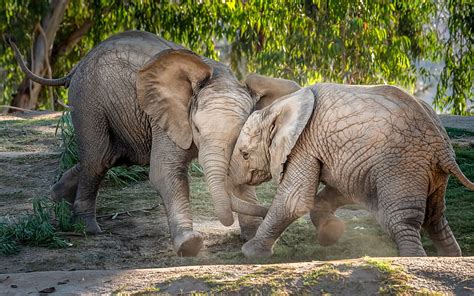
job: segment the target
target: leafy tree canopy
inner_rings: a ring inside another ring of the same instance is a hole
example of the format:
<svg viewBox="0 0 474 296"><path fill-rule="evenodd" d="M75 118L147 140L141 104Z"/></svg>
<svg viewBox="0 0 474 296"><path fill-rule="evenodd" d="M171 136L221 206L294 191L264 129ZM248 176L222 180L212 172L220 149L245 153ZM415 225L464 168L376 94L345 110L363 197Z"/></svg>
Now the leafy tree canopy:
<svg viewBox="0 0 474 296"><path fill-rule="evenodd" d="M224 53L234 71L241 77L248 71L295 80L303 85L320 81L326 81L359 84L387 83L400 85L413 91L417 75L430 75L423 68L415 67L415 63L420 60L445 61L434 104L437 109L465 115L469 114L468 105L473 103L473 32L474 7L466 0L448 0L432 1L422 0L400 1L303 0L297 1L282 0L268 1L261 0L235 1L191 1L117 0L69 0L64 16L51 49L50 63L54 77L63 76L93 47L112 34L130 29L146 30L158 34L171 41L182 44L199 53L215 59L224 58ZM52 0L0 0L0 30L14 35L22 51L30 50L35 39L40 38L34 28L48 12ZM23 76L14 60L12 52L4 42L0 47L0 66L7 71L3 81L3 95L2 104L8 104ZM440 32L438 19L444 15L447 19L447 33ZM43 92L38 107L46 106L46 96ZM227 44L227 50L220 50L216 44ZM66 90L60 89L60 96L66 98Z"/></svg>

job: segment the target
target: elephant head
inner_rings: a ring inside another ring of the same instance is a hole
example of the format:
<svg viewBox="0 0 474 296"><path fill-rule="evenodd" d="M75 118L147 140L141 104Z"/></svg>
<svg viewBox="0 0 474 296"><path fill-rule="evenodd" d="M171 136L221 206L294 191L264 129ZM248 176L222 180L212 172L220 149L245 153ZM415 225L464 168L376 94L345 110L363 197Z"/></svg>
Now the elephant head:
<svg viewBox="0 0 474 296"><path fill-rule="evenodd" d="M231 71L225 66L212 60L204 59L188 50L178 49L171 49L159 53L148 61L138 73L136 85L139 106L151 117L152 124L160 127L176 145L183 149L189 149L194 142L199 151L198 158L203 168L207 183L214 202L215 212L221 223L227 226L233 223L232 210L246 214L253 211L257 215L265 215L266 209L261 207L256 209L235 198L231 199L226 191L227 175L231 154L241 128L257 102L249 93L247 88L239 83Z"/></svg>
<svg viewBox="0 0 474 296"><path fill-rule="evenodd" d="M258 185L273 178L279 184L283 175L284 167L287 158L305 127L313 111L314 101L314 95L310 89L301 89L292 81L259 76L249 78L252 80L248 84L255 93L267 94L263 86L268 87L272 96L281 97L270 105L251 114L244 125L235 145L229 170L231 178L235 184L241 184Z"/></svg>

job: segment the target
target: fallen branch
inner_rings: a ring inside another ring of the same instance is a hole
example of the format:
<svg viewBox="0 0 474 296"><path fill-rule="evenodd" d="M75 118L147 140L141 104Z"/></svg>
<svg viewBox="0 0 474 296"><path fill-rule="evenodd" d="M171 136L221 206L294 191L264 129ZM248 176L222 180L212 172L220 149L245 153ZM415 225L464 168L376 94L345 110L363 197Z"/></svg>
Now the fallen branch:
<svg viewBox="0 0 474 296"><path fill-rule="evenodd" d="M69 236L73 236L84 237L85 235L81 233L71 232L56 232L57 235Z"/></svg>
<svg viewBox="0 0 474 296"><path fill-rule="evenodd" d="M17 107L12 106L8 105L0 105L0 108L4 108L11 109L24 112L39 113L41 112L39 111L33 110Z"/></svg>
<svg viewBox="0 0 474 296"><path fill-rule="evenodd" d="M110 218L114 219L119 215L126 214L130 216L131 216L130 214L131 212L150 211L155 209L159 207L161 205L159 204L156 205L150 208L146 208L130 210L121 212L117 212L101 215L97 216L97 218L112 217Z"/></svg>

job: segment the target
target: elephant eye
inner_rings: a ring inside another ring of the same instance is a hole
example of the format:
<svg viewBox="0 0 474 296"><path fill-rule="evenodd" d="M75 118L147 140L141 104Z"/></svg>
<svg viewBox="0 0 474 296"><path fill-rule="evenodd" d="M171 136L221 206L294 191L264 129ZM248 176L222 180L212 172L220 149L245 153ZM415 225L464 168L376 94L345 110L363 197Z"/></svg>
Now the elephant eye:
<svg viewBox="0 0 474 296"><path fill-rule="evenodd" d="M249 158L249 153L247 152L241 151L242 155L242 157L246 160L250 159Z"/></svg>

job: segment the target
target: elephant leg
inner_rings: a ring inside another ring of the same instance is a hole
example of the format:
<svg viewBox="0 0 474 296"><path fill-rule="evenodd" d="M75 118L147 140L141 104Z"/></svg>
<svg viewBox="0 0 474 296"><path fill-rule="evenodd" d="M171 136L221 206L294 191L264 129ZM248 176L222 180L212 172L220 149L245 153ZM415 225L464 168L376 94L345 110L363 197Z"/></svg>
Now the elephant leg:
<svg viewBox="0 0 474 296"><path fill-rule="evenodd" d="M77 178L78 180L76 196L73 205L73 211L76 218L81 220L85 223L86 231L91 234L99 234L101 230L96 220L96 200L99 187L108 169L111 168L119 157L118 153L113 149L109 133L107 120L99 114L90 114L90 118L82 116L76 117L74 113L72 117L78 143L78 147L80 159L80 169Z"/></svg>
<svg viewBox="0 0 474 296"><path fill-rule="evenodd" d="M344 222L333 214L337 208L345 204L352 203L348 201L346 203L342 194L338 190L333 187L326 185L321 191L316 194L313 208L310 213L311 222L317 227L317 238L320 245L327 246L334 244L338 241L345 231L346 227Z"/></svg>
<svg viewBox="0 0 474 296"><path fill-rule="evenodd" d="M400 256L407 257L422 257L426 255L421 242L420 231L424 220L426 204L426 196L427 186L410 186L411 183L416 183L416 176L413 179L379 189L378 196L379 208L376 216L381 223L396 242Z"/></svg>
<svg viewBox="0 0 474 296"><path fill-rule="evenodd" d="M202 247L203 243L202 235L198 232L193 230L192 219L192 215L190 209L188 171L188 166L190 161L189 152L181 149L174 143L163 133L159 133L153 138L150 162L150 181L157 190L162 198L166 211L174 249L178 256L196 256Z"/></svg>
<svg viewBox="0 0 474 296"><path fill-rule="evenodd" d="M62 200L65 200L72 205L75 200L78 186L79 178L81 168L79 163L78 163L63 174L59 181L52 186L51 191L52 189L51 197L53 201L58 202Z"/></svg>
<svg viewBox="0 0 474 296"><path fill-rule="evenodd" d="M283 178L278 187L276 195L268 212L262 223L258 229L255 237L243 245L242 250L245 256L254 258L269 257L273 254L273 247L276 241L285 229L294 221L311 210L319 181L320 164L318 160L309 158L302 155L294 155L287 164Z"/></svg>
<svg viewBox="0 0 474 296"><path fill-rule="evenodd" d="M429 196L426 212L427 212L425 222L423 226L431 239L437 251L438 256L462 256L461 250L448 224L448 222L444 214L445 209L445 205L444 201L446 189L446 183Z"/></svg>
<svg viewBox="0 0 474 296"><path fill-rule="evenodd" d="M424 226L424 228L427 232L432 240L437 251L438 256L450 256L455 257L462 256L462 252L448 224L446 217L444 215L441 219L434 223Z"/></svg>
<svg viewBox="0 0 474 296"><path fill-rule="evenodd" d="M258 228L264 219L260 217L251 216L240 214L238 214L239 225L241 232L240 236L243 241L247 241L254 237L256 233ZM258 204L257 197L254 186L241 185L240 186L233 191L233 192L238 198L246 201L253 204Z"/></svg>
<svg viewBox="0 0 474 296"><path fill-rule="evenodd" d="M96 200L99 187L107 170L106 168L98 172L93 169L84 166L80 173L76 198L73 205L73 211L76 217L84 222L86 227L86 233L95 234L102 233L96 219Z"/></svg>

